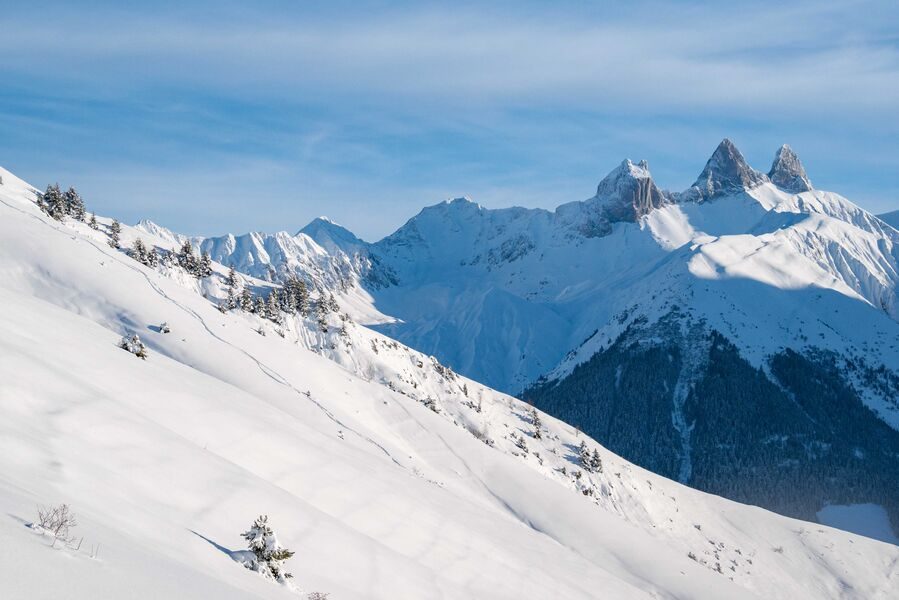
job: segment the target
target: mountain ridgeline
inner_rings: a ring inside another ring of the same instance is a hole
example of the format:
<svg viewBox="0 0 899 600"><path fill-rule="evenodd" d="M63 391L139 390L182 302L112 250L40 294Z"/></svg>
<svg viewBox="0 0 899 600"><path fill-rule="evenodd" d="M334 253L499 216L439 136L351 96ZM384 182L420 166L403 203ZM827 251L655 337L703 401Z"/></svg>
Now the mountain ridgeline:
<svg viewBox="0 0 899 600"><path fill-rule="evenodd" d="M251 234L194 240L215 260L269 281L296 273L314 287L338 290L351 316L437 359L460 373L521 397L573 424L629 460L694 487L811 520L825 505L872 503L885 507L899 532L899 366L899 230L837 194L815 189L795 151L782 145L766 174L751 167L731 140L723 140L689 189L673 193L656 185L646 162L625 160L600 182L594 196L549 210L516 208L489 210L463 197L427 207L386 238L369 244L328 219L317 219L296 234ZM139 226L161 237L179 238L146 222Z"/></svg>

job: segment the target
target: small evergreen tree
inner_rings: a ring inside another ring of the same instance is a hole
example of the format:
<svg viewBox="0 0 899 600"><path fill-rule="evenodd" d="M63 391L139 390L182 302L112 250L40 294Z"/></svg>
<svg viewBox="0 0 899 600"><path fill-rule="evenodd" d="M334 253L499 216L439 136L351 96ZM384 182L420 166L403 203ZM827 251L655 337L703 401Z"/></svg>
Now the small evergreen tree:
<svg viewBox="0 0 899 600"><path fill-rule="evenodd" d="M114 218L111 224L109 233L110 237L107 243L113 248L118 249L122 246L120 244L121 224Z"/></svg>
<svg viewBox="0 0 899 600"><path fill-rule="evenodd" d="M294 552L288 550L281 546L275 534L268 524L268 519L266 515L261 515L254 523L250 529L241 535L247 540L248 548L254 553L254 560L247 564L247 568L280 582L284 582L288 579L292 578L292 574L285 570L284 563L293 556Z"/></svg>
<svg viewBox="0 0 899 600"><path fill-rule="evenodd" d="M160 260L159 255L155 247L150 246L146 251L146 261L145 263L147 266L155 269L159 264Z"/></svg>
<svg viewBox="0 0 899 600"><path fill-rule="evenodd" d="M529 416L534 429L533 434L534 439L542 439L542 435L541 430L542 426L542 422L537 411L535 407L530 407Z"/></svg>
<svg viewBox="0 0 899 600"><path fill-rule="evenodd" d="M261 317L267 317L267 305L265 299L261 296L255 296L255 306L253 312L254 312Z"/></svg>
<svg viewBox="0 0 899 600"><path fill-rule="evenodd" d="M132 248L129 250L129 254L133 259L146 265L147 263L147 250L141 238L138 237L134 240Z"/></svg>
<svg viewBox="0 0 899 600"><path fill-rule="evenodd" d="M601 457L597 449L594 449L590 460L590 464L592 472L597 473L603 473L603 466Z"/></svg>
<svg viewBox="0 0 899 600"><path fill-rule="evenodd" d="M148 356L147 350L137 334L123 337L119 345L120 348L124 349L145 361Z"/></svg>
<svg viewBox="0 0 899 600"><path fill-rule="evenodd" d="M339 312L340 308L338 303L333 293L329 293L327 300L327 307L330 312Z"/></svg>
<svg viewBox="0 0 899 600"><path fill-rule="evenodd" d="M83 200L74 187L70 187L64 194L64 200L66 213L73 218L82 222L85 220L86 212L85 205Z"/></svg>
<svg viewBox="0 0 899 600"><path fill-rule="evenodd" d="M245 286L242 291L240 299L240 307L243 311L248 312L253 312L255 306L254 297L252 292L249 287Z"/></svg>
<svg viewBox="0 0 899 600"><path fill-rule="evenodd" d="M579 462L584 469L589 472L592 472L591 463L591 455L589 450L587 447L586 442L582 440L578 450Z"/></svg>
<svg viewBox="0 0 899 600"><path fill-rule="evenodd" d="M48 215L58 221L62 221L67 214L65 198L57 183L52 185L48 185L43 196L43 208Z"/></svg>
<svg viewBox="0 0 899 600"><path fill-rule="evenodd" d="M294 292L296 305L296 311L300 313L304 317L308 316L310 312L310 300L307 286L304 280L298 278L295 291Z"/></svg>
<svg viewBox="0 0 899 600"><path fill-rule="evenodd" d="M327 310L325 303L317 300L312 307L311 316L315 321L321 331L326 332L328 331Z"/></svg>
<svg viewBox="0 0 899 600"><path fill-rule="evenodd" d="M266 299L266 308L265 317L278 323L280 315L280 309L277 290L271 290Z"/></svg>
<svg viewBox="0 0 899 600"><path fill-rule="evenodd" d="M198 265L196 276L199 278L205 278L211 276L213 272L211 258L208 252L202 252Z"/></svg>
<svg viewBox="0 0 899 600"><path fill-rule="evenodd" d="M228 310L232 310L238 307L238 287L239 283L237 274L235 268L231 266L226 280L227 292L225 303L225 308Z"/></svg>
<svg viewBox="0 0 899 600"><path fill-rule="evenodd" d="M98 230L99 226L97 222L96 217L94 213L92 213L90 218L89 223L90 228L94 230Z"/></svg>
<svg viewBox="0 0 899 600"><path fill-rule="evenodd" d="M197 276L199 268L199 263L193 249L192 243L188 240L185 240L176 256L179 265L187 272L192 275Z"/></svg>

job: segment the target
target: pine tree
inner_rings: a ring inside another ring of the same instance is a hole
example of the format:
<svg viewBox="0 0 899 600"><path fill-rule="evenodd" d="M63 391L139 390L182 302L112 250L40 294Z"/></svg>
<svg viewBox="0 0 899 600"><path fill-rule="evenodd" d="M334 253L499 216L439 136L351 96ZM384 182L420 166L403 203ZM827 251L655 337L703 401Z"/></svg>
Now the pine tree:
<svg viewBox="0 0 899 600"><path fill-rule="evenodd" d="M530 418L534 429L533 434L534 439L542 439L542 435L541 430L542 426L542 422L537 411L535 407L530 407Z"/></svg>
<svg viewBox="0 0 899 600"><path fill-rule="evenodd" d="M228 310L232 310L238 307L238 287L239 283L235 268L231 265L228 275L226 279L227 293L225 304L225 308Z"/></svg>
<svg viewBox="0 0 899 600"><path fill-rule="evenodd" d="M338 303L333 293L329 293L327 300L327 307L330 312L339 312L340 308Z"/></svg>
<svg viewBox="0 0 899 600"><path fill-rule="evenodd" d="M271 290L266 299L266 318L276 322L280 321L280 309L277 290Z"/></svg>
<svg viewBox="0 0 899 600"><path fill-rule="evenodd" d="M586 442L582 440L578 450L579 460L582 467L588 472L592 472L592 468L591 466L592 462L592 458L588 448L587 447Z"/></svg>
<svg viewBox="0 0 899 600"><path fill-rule="evenodd" d="M286 571L283 563L295 554L281 546L276 536L268 524L268 519L266 515L261 515L249 530L241 535L247 540L249 550L253 552L255 559L247 567L277 581L282 582L292 578L292 574Z"/></svg>
<svg viewBox="0 0 899 600"><path fill-rule="evenodd" d="M147 250L141 238L138 237L134 240L132 248L129 251L129 255L135 260L143 264L147 264Z"/></svg>
<svg viewBox="0 0 899 600"><path fill-rule="evenodd" d="M254 312L261 317L266 317L267 307L265 299L261 296L256 296L255 303Z"/></svg>
<svg viewBox="0 0 899 600"><path fill-rule="evenodd" d="M252 292L249 287L245 286L242 291L240 299L240 306L243 311L248 312L252 312L255 306L254 297Z"/></svg>
<svg viewBox="0 0 899 600"><path fill-rule="evenodd" d="M114 218L110 226L110 238L107 243L113 248L118 249L121 247L120 244L121 224Z"/></svg>
<svg viewBox="0 0 899 600"><path fill-rule="evenodd" d="M603 467L601 457L597 449L594 449L593 453L590 460L591 472L599 473L603 473Z"/></svg>
<svg viewBox="0 0 899 600"><path fill-rule="evenodd" d="M211 258L208 252L202 252L198 265L196 276L199 278L205 278L211 276L213 272Z"/></svg>
<svg viewBox="0 0 899 600"><path fill-rule="evenodd" d="M43 196L44 209L47 214L56 220L62 221L67 213L65 200L58 184L48 185Z"/></svg>
<svg viewBox="0 0 899 600"><path fill-rule="evenodd" d="M90 228L94 230L98 230L99 226L97 222L96 217L94 213L92 213L90 218L89 223Z"/></svg>
<svg viewBox="0 0 899 600"><path fill-rule="evenodd" d="M307 286L304 280L298 279L294 293L295 295L296 309L303 317L307 317L310 313L310 300Z"/></svg>
<svg viewBox="0 0 899 600"><path fill-rule="evenodd" d="M65 209L67 214L77 220L81 221L85 221L86 212L85 205L83 200L74 187L70 187L64 194Z"/></svg>
<svg viewBox="0 0 899 600"><path fill-rule="evenodd" d="M315 320L319 328L323 332L328 332L327 311L324 302L316 301L313 305L310 316Z"/></svg>
<svg viewBox="0 0 899 600"><path fill-rule="evenodd" d="M160 261L158 252L157 252L156 248L151 246L146 252L146 261L145 263L147 266L156 269Z"/></svg>
<svg viewBox="0 0 899 600"><path fill-rule="evenodd" d="M196 276L198 271L199 264L191 243L190 240L185 240L180 250L177 255L178 264L188 273Z"/></svg>

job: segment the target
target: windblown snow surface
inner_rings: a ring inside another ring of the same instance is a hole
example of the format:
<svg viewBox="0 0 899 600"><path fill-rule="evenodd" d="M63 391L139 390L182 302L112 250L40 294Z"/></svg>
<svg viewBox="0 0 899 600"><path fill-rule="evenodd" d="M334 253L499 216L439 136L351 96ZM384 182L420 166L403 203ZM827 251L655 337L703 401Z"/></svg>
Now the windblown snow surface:
<svg viewBox="0 0 899 600"><path fill-rule="evenodd" d="M542 414L541 439L536 439L526 405L453 373L432 359L350 321L341 324L334 315L327 332L296 316L279 326L238 311L224 314L215 307L225 269L200 282L176 268L149 269L107 245L107 218L95 232L82 223L52 221L35 206L31 187L0 169L0 412L0 595L4 598L289 598L313 591L330 592L330 599L763 598L894 598L899 585L899 548L820 525L801 522L692 490L627 463L563 423ZM243 547L240 535L260 513L267 513L283 544L297 553L289 562L295 589L268 581L232 560ZM70 503L78 518L76 545L55 544L29 527L38 505ZM575 457L581 440L601 452L603 472L582 474ZM116 347L125 333L138 333L150 350L146 362ZM139 233L146 242L169 248L171 242L124 226L123 247Z"/></svg>

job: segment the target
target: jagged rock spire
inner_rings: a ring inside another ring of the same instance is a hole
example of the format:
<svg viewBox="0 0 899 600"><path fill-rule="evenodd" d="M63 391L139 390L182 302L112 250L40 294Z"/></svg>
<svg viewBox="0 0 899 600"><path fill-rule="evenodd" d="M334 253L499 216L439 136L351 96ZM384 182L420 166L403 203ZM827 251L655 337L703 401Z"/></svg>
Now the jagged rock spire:
<svg viewBox="0 0 899 600"><path fill-rule="evenodd" d="M805 170L798 157L788 144L784 144L778 150L768 176L772 183L786 191L797 193L809 191L813 189L812 185L806 174Z"/></svg>
<svg viewBox="0 0 899 600"><path fill-rule="evenodd" d="M643 160L635 164L627 158L600 182L597 188L596 199L603 201L603 211L610 222L635 222L641 217L664 204L665 198L652 179L647 162Z"/></svg>
<svg viewBox="0 0 899 600"><path fill-rule="evenodd" d="M767 176L750 167L741 153L729 139L725 138L718 146L708 161L701 174L693 185L698 191L702 198L707 199L751 189L768 181Z"/></svg>

